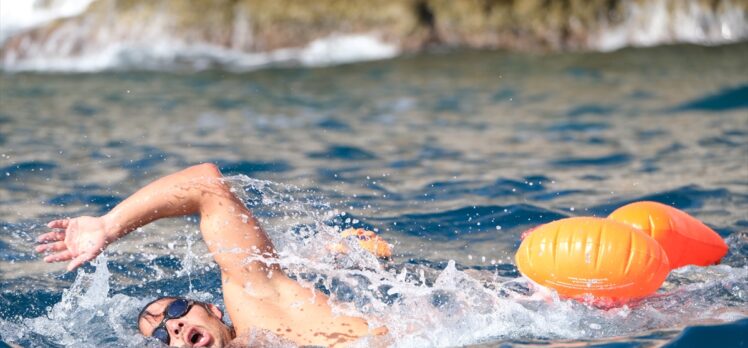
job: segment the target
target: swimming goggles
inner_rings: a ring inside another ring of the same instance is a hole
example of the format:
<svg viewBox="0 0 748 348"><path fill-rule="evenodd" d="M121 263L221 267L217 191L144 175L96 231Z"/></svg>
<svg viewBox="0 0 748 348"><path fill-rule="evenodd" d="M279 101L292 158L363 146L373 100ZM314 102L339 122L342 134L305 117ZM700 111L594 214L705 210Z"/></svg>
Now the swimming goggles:
<svg viewBox="0 0 748 348"><path fill-rule="evenodd" d="M165 324L168 320L181 318L187 314L195 304L202 304L199 302L182 298L178 298L167 305L163 313L164 317L156 328L152 331L151 337L155 338L168 346L170 343L170 336Z"/></svg>

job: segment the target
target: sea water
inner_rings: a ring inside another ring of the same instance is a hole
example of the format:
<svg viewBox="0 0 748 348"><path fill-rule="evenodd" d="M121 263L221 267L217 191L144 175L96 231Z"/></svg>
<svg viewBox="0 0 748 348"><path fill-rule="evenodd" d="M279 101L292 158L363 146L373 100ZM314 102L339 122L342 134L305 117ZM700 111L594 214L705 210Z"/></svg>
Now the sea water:
<svg viewBox="0 0 748 348"><path fill-rule="evenodd" d="M133 320L144 303L163 295L181 295L222 304L219 273L200 237L196 217L165 220L143 227L114 244L97 260L75 272L64 272L64 265L46 264L33 251L35 237L44 232L49 219L103 214L143 184L200 161L218 163L237 195L251 208L278 247L284 269L300 282L331 294L337 312L364 316L374 325L387 325L389 336L359 342L360 347L380 342L398 347L551 345L650 346L672 341L674 345L745 345L748 322L748 57L748 44L716 47L678 46L576 54L521 54L501 52L442 52L326 68L277 68L245 73L220 71L160 73L128 70L87 74L3 74L0 79L0 337L5 342L34 347L101 347L160 346L139 336ZM600 309L537 290L518 274L513 257L523 230L567 216L604 216L621 205L638 200L655 200L684 210L716 229L731 249L720 265L673 270L656 296L624 306ZM340 241L337 232L351 226L374 230L394 245L394 258L386 262L378 261L345 239L354 252L346 256L330 254L324 246Z"/></svg>

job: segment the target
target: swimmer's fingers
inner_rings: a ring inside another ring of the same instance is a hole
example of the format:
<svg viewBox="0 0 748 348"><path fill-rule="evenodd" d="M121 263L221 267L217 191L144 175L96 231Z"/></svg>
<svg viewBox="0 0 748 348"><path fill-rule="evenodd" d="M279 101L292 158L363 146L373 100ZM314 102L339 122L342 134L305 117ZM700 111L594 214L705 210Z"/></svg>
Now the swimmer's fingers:
<svg viewBox="0 0 748 348"><path fill-rule="evenodd" d="M77 268L83 264L84 263L91 260L92 259L97 255L93 255L88 253L84 253L80 255L79 255L73 259L70 263L69 262L66 270L71 271Z"/></svg>
<svg viewBox="0 0 748 348"><path fill-rule="evenodd" d="M64 240L66 235L65 231L53 231L40 235L37 239L37 243L44 243L62 241ZM70 219L60 219L58 220L54 220L48 223L47 226L54 229L61 229L66 230L69 224Z"/></svg>
<svg viewBox="0 0 748 348"><path fill-rule="evenodd" d="M48 263L57 262L67 261L73 258L73 254L70 250L67 250L59 252L46 256L43 260Z"/></svg>
<svg viewBox="0 0 748 348"><path fill-rule="evenodd" d="M36 246L35 248L36 252L40 253L47 252L56 252L63 251L67 249L67 245L63 242L61 241L57 241L59 242L55 242Z"/></svg>
<svg viewBox="0 0 748 348"><path fill-rule="evenodd" d="M329 252L339 254L348 254L350 250L344 244L338 243L334 243L336 244L330 244L326 245L326 248Z"/></svg>
<svg viewBox="0 0 748 348"><path fill-rule="evenodd" d="M65 229L67 228L70 221L70 219L60 219L56 220L53 220L46 225L50 228Z"/></svg>
<svg viewBox="0 0 748 348"><path fill-rule="evenodd" d="M67 266L67 270L71 271L77 268L86 262L92 259L96 256L89 253L84 253L74 257L74 254L70 250L66 250L45 257L44 261L49 263L54 262L62 262L66 261L71 260Z"/></svg>
<svg viewBox="0 0 748 348"><path fill-rule="evenodd" d="M37 238L37 242L40 243L44 243L61 241L65 239L65 232L57 231L52 231L54 232L49 232L41 235Z"/></svg>

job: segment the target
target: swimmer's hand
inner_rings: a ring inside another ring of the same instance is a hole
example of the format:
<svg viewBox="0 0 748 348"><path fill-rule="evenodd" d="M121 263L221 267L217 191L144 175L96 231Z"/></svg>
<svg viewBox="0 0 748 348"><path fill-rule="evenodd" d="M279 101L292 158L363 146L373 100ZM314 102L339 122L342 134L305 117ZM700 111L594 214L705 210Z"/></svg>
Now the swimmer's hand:
<svg viewBox="0 0 748 348"><path fill-rule="evenodd" d="M392 256L392 246L374 232L360 228L350 228L341 232L341 237L345 238L354 237L358 239L359 244L362 248L378 258L383 259L390 259ZM328 250L334 253L341 254L346 254L350 251L343 243L337 243L326 246Z"/></svg>
<svg viewBox="0 0 748 348"><path fill-rule="evenodd" d="M40 253L49 253L43 260L49 263L70 261L67 266L67 270L71 271L88 261L92 260L102 252L108 244L117 239L116 235L108 234L107 225L104 218L84 216L70 219L55 220L46 225L54 230L38 237L36 242L41 243L34 249Z"/></svg>

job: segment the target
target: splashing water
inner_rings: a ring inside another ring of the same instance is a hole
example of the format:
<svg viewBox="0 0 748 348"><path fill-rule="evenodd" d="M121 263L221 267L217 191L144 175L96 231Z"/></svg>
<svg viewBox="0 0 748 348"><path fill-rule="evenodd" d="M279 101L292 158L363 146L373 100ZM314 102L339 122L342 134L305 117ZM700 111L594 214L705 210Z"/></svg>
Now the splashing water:
<svg viewBox="0 0 748 348"><path fill-rule="evenodd" d="M107 267L107 256L103 254L91 263L96 268L94 273L79 271L71 287L64 291L60 302L49 308L45 316L27 319L17 323L0 320L0 331L4 332L3 339L27 346L55 346L98 347L105 343L112 346L128 346L135 345L153 347L160 345L146 342L145 338L137 333L131 324L139 309L147 302L121 294L109 296L111 274Z"/></svg>
<svg viewBox="0 0 748 348"><path fill-rule="evenodd" d="M315 192L239 175L226 178L235 193L256 215L278 248L279 262L289 275L309 286L314 286L330 294L336 311L341 314L366 316L373 327L386 326L390 332L386 337L366 338L356 343L363 347L379 342L397 347L456 346L503 340L529 340L598 339L671 328L698 322L735 320L748 315L744 309L748 300L748 269L723 265L703 268L687 267L672 272L661 292L646 300L618 308L598 309L574 301L560 299L552 293L534 290L529 282L506 272L464 267L451 260L445 265L418 264L411 261L381 263L353 242L338 237L341 214ZM43 316L12 321L0 320L0 329L6 341L32 345L91 347L102 346L160 346L138 335L133 323L139 309L152 298L119 283L110 270L118 255L104 253L93 262L94 272L79 271L69 289L65 290L60 301L49 308ZM190 247L174 272L167 271L139 286L146 289L177 283L170 295L184 295L208 301L221 302L215 294L220 284L217 277L206 283L193 284L193 280L218 271L208 267L204 255L196 255L197 249ZM352 251L345 255L332 255L325 246L334 242L344 242ZM732 248L740 248L744 240L737 237L728 240ZM155 269L161 267L155 262L144 266Z"/></svg>
<svg viewBox="0 0 748 348"><path fill-rule="evenodd" d="M365 315L373 326L386 325L390 333L388 337L362 340L361 347L380 339L399 347L450 346L470 344L497 339L592 339L616 336L707 320L734 320L747 314L739 309L746 304L748 270L725 265L704 268L688 267L675 271L659 295L635 304L614 309L599 309L553 296L537 296L525 279L504 276L492 271L466 270L451 260L443 269L405 263L381 264L354 243L347 244L354 251L347 255L332 255L325 246L340 239L335 224L343 213L336 210L315 192L301 190L293 186L252 179L245 176L235 176L227 179L241 198L260 218L261 222L278 247L281 265L291 276L309 284L313 284L331 294L336 310L344 315Z"/></svg>

